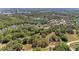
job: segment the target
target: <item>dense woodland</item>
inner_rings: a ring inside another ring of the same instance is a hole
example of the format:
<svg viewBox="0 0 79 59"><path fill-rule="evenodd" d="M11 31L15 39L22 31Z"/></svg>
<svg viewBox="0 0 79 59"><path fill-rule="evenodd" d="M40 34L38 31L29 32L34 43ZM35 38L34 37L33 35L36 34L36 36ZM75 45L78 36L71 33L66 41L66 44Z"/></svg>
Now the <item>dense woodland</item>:
<svg viewBox="0 0 79 59"><path fill-rule="evenodd" d="M71 51L73 50L78 51L79 49L79 43L78 39L79 41L79 11L75 12L77 11L62 11L64 12L60 11L62 12L52 11L48 12L40 11L42 12L38 11L31 11L28 13L18 13L21 11L14 13L7 13L9 12L1 13L0 16L0 50L3 51ZM72 42L73 41L77 41L77 42L74 42L70 44L70 42ZM14 10L13 12L15 12Z"/></svg>

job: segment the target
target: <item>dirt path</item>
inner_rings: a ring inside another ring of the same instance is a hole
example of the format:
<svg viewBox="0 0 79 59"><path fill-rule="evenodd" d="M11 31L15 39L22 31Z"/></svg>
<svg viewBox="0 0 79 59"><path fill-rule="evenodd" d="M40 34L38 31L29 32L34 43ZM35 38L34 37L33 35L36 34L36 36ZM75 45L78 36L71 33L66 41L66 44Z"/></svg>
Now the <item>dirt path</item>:
<svg viewBox="0 0 79 59"><path fill-rule="evenodd" d="M79 42L79 40L75 40L77 41L68 42L67 44L69 47L71 51L75 51L76 50L69 45L73 43Z"/></svg>
<svg viewBox="0 0 79 59"><path fill-rule="evenodd" d="M77 40L75 41L67 42L66 44L68 45L71 51L75 51L76 50L69 45L73 43L79 42L79 40ZM52 33L54 36L54 32L51 33L47 36L47 40L50 36L51 38ZM56 46L54 44L52 45L49 44L49 46L47 48L53 47L52 48Z"/></svg>
<svg viewBox="0 0 79 59"><path fill-rule="evenodd" d="M69 45L73 43L79 42L79 40L75 40L77 41L72 41L67 43L67 45Z"/></svg>

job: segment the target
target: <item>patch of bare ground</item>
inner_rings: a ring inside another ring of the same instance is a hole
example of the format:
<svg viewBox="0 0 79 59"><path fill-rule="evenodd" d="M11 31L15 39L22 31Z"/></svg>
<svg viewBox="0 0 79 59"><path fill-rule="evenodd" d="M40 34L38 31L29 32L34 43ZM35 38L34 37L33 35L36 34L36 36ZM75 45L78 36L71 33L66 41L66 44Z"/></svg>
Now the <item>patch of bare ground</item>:
<svg viewBox="0 0 79 59"><path fill-rule="evenodd" d="M1 44L0 42L0 49L5 46L7 45L5 44Z"/></svg>
<svg viewBox="0 0 79 59"><path fill-rule="evenodd" d="M24 45L23 46L23 51L32 51L32 44L26 44Z"/></svg>

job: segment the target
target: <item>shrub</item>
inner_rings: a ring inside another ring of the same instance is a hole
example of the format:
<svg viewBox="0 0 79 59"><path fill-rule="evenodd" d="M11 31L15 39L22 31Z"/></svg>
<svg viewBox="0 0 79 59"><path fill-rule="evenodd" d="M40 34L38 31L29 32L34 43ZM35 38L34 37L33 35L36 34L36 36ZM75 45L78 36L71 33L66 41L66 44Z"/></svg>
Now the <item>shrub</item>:
<svg viewBox="0 0 79 59"><path fill-rule="evenodd" d="M69 28L65 31L70 34L74 34L74 33L73 29Z"/></svg>
<svg viewBox="0 0 79 59"><path fill-rule="evenodd" d="M22 46L23 47L21 43L20 43L16 40L12 41L10 41L6 46L1 49L1 50L8 51L18 51L22 50Z"/></svg>
<svg viewBox="0 0 79 59"><path fill-rule="evenodd" d="M58 36L62 35L64 34L59 31L61 30L55 30L55 34Z"/></svg>
<svg viewBox="0 0 79 59"><path fill-rule="evenodd" d="M76 51L79 51L79 44L76 48Z"/></svg>
<svg viewBox="0 0 79 59"><path fill-rule="evenodd" d="M79 34L79 31L77 29L76 34Z"/></svg>
<svg viewBox="0 0 79 59"><path fill-rule="evenodd" d="M58 51L70 51L69 47L64 43L60 43L60 44L56 46L53 50Z"/></svg>
<svg viewBox="0 0 79 59"><path fill-rule="evenodd" d="M1 43L8 43L11 39L12 41L12 37L11 34L9 34L5 36L0 40Z"/></svg>
<svg viewBox="0 0 79 59"><path fill-rule="evenodd" d="M12 37L13 41L14 40L18 38L22 38L26 36L22 33L14 33Z"/></svg>
<svg viewBox="0 0 79 59"><path fill-rule="evenodd" d="M44 47L48 46L48 40L39 36L35 37L34 36L32 46L33 48L37 47L46 48Z"/></svg>
<svg viewBox="0 0 79 59"><path fill-rule="evenodd" d="M60 39L65 42L69 41L68 40L66 36L62 35L61 37L60 35Z"/></svg>
<svg viewBox="0 0 79 59"><path fill-rule="evenodd" d="M41 47L37 47L32 50L34 51L41 51Z"/></svg>
<svg viewBox="0 0 79 59"><path fill-rule="evenodd" d="M66 32L65 28L61 28L60 31L60 32L65 34Z"/></svg>
<svg viewBox="0 0 79 59"><path fill-rule="evenodd" d="M49 42L57 41L61 41L60 40L57 36L53 35L52 35L50 39L49 37Z"/></svg>
<svg viewBox="0 0 79 59"><path fill-rule="evenodd" d="M22 40L22 44L32 44L32 40L31 37L26 37Z"/></svg>
<svg viewBox="0 0 79 59"><path fill-rule="evenodd" d="M45 35L44 33L40 35L44 38L46 37L46 34Z"/></svg>

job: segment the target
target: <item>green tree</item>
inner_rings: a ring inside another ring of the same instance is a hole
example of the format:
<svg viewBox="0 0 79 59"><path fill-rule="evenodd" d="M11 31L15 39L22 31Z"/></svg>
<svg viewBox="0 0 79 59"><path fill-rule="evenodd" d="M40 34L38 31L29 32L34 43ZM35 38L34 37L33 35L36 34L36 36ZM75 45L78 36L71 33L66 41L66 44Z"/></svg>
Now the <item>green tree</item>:
<svg viewBox="0 0 79 59"><path fill-rule="evenodd" d="M37 47L46 48L44 47L48 46L48 40L44 38L43 38L40 36L36 36L32 38L33 40L32 47Z"/></svg>

